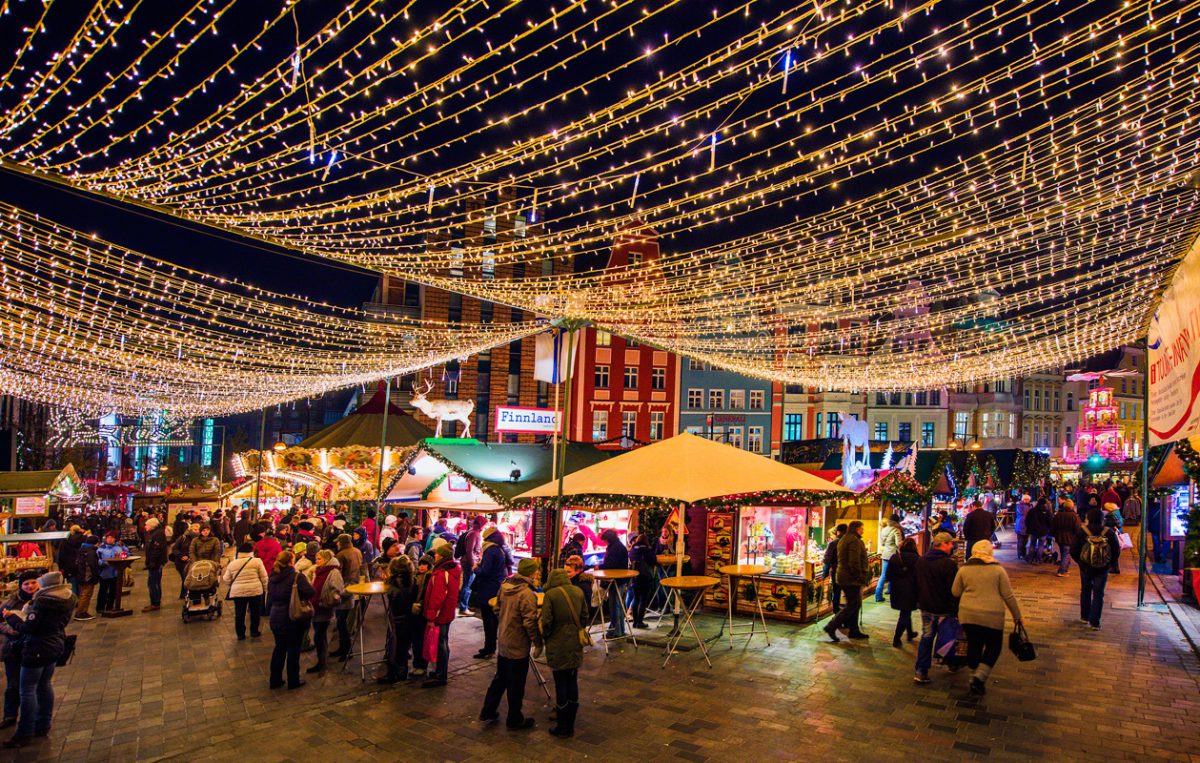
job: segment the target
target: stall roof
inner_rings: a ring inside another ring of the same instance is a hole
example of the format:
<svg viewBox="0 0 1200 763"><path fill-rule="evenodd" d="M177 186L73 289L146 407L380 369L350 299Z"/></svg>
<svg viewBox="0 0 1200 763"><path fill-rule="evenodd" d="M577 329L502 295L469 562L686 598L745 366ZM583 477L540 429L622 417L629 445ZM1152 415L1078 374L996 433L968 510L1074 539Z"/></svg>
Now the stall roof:
<svg viewBox="0 0 1200 763"><path fill-rule="evenodd" d="M16 472L0 472L0 497L8 498L42 496L57 492L63 496L79 495L82 491L83 487L72 464L68 464L61 469L54 470ZM69 481L74 481L73 490L59 492L59 488Z"/></svg>
<svg viewBox="0 0 1200 763"><path fill-rule="evenodd" d="M302 441L298 447L309 449L334 448L357 446L378 448L382 434L384 401L384 396L377 393L363 405L350 414ZM390 402L388 409L386 443L389 448L411 446L432 435L432 431L407 411Z"/></svg>
<svg viewBox="0 0 1200 763"><path fill-rule="evenodd" d="M553 451L549 445L533 444L485 443L472 439L450 438L428 438L418 445L385 493L391 502L398 498L391 493L406 473L405 469L422 454L428 454L468 480L486 494L497 499L498 503L505 504L521 493L552 479ZM594 465L614 456L617 452L601 450L589 444L569 443L567 447L566 474ZM520 470L520 476L515 482L510 478L513 470Z"/></svg>

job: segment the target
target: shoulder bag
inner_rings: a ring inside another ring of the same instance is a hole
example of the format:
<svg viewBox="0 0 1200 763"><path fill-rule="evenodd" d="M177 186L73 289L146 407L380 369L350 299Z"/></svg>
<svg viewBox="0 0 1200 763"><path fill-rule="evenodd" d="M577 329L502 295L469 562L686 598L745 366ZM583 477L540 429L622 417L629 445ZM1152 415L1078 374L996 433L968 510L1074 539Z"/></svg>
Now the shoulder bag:
<svg viewBox="0 0 1200 763"><path fill-rule="evenodd" d="M581 625L578 613L573 606L569 596L560 588L561 593L578 633L578 639L581 646L585 647L590 646L594 643L589 631Z"/></svg>
<svg viewBox="0 0 1200 763"><path fill-rule="evenodd" d="M226 596L226 600L232 600L232 591L237 579L249 563L249 558L245 558L246 560L243 565L238 571L232 579Z"/></svg>
<svg viewBox="0 0 1200 763"><path fill-rule="evenodd" d="M311 619L314 613L314 609L312 603L300 597L298 589L298 583L300 576L299 572L294 573L293 585L289 605L289 616L292 621L295 622Z"/></svg>
<svg viewBox="0 0 1200 763"><path fill-rule="evenodd" d="M1009 637L1009 647L1018 660L1022 662L1032 661L1036 659L1036 651L1025 630L1023 624L1017 624Z"/></svg>

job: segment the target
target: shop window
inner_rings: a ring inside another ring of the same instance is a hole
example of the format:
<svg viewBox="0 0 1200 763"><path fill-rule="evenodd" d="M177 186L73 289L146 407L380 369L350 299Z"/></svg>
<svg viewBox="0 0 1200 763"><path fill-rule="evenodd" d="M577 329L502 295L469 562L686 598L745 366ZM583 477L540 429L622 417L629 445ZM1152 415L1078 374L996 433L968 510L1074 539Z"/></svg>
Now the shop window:
<svg viewBox="0 0 1200 763"><path fill-rule="evenodd" d="M594 386L599 389L605 389L609 388L610 376L610 366L605 364L603 365L598 364L595 368L594 379Z"/></svg>
<svg viewBox="0 0 1200 763"><path fill-rule="evenodd" d="M729 390L729 410L744 410L746 405L746 394L745 390Z"/></svg>
<svg viewBox="0 0 1200 763"><path fill-rule="evenodd" d="M921 447L930 448L934 447L935 439L935 422L923 422L922 424Z"/></svg>
<svg viewBox="0 0 1200 763"><path fill-rule="evenodd" d="M595 442L603 441L608 439L608 412L603 410L597 410L593 412L592 435L592 440Z"/></svg>
<svg viewBox="0 0 1200 763"><path fill-rule="evenodd" d="M687 395L687 405L689 409L699 409L703 408L703 404L704 390L697 388L689 388Z"/></svg>
<svg viewBox="0 0 1200 763"><path fill-rule="evenodd" d="M664 390L666 387L666 369L661 367L652 368L651 387L654 390Z"/></svg>
<svg viewBox="0 0 1200 763"><path fill-rule="evenodd" d="M753 426L748 428L747 443L747 450L757 453L763 452L763 427L759 426Z"/></svg>
<svg viewBox="0 0 1200 763"><path fill-rule="evenodd" d="M625 389L638 389L639 369L635 366L626 366L624 369L624 385Z"/></svg>
<svg viewBox="0 0 1200 763"><path fill-rule="evenodd" d="M650 414L650 423L649 440L656 441L663 439L665 427L665 413L661 411L652 411Z"/></svg>
<svg viewBox="0 0 1200 763"><path fill-rule="evenodd" d="M709 408L713 410L720 410L724 409L724 390L713 389L709 391Z"/></svg>
<svg viewBox="0 0 1200 763"><path fill-rule="evenodd" d="M798 441L804 439L803 422L803 414L795 413L786 413L784 423L784 441Z"/></svg>
<svg viewBox="0 0 1200 763"><path fill-rule="evenodd" d="M883 421L875 422L874 433L874 440L883 442L888 440L888 431L889 427L888 422Z"/></svg>
<svg viewBox="0 0 1200 763"><path fill-rule="evenodd" d="M773 575L790 575L801 577L813 571L809 565L819 564L823 554L816 542L823 540L824 511L819 507L749 507L741 509L737 524L736 561L741 564L761 564L769 566Z"/></svg>
<svg viewBox="0 0 1200 763"><path fill-rule="evenodd" d="M764 410L765 398L765 392L762 390L751 390L749 394L750 406L750 410L754 410L759 411Z"/></svg>

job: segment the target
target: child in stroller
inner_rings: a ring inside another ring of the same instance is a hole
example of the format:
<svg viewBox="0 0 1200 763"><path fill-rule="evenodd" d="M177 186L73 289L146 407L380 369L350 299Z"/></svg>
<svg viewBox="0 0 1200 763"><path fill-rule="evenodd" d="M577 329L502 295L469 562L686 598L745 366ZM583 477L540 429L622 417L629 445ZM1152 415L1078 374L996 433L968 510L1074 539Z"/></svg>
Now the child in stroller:
<svg viewBox="0 0 1200 763"><path fill-rule="evenodd" d="M183 607L182 618L185 623L191 618L203 616L210 620L221 615L221 602L217 594L221 566L215 561L202 559L192 563L184 580L186 595Z"/></svg>

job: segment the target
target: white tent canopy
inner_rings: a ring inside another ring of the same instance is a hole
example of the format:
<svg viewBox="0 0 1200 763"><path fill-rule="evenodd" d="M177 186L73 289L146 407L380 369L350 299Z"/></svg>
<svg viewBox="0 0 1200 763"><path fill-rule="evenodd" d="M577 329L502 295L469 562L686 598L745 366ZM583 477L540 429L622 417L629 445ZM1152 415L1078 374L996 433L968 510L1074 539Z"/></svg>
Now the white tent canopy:
<svg viewBox="0 0 1200 763"><path fill-rule="evenodd" d="M726 496L773 491L801 491L854 493L848 489L801 470L727 444L715 442L692 434L684 433L651 445L639 448L567 475L563 484L563 495L631 495L689 503ZM552 481L519 495L517 499L555 497L558 489L557 482Z"/></svg>

